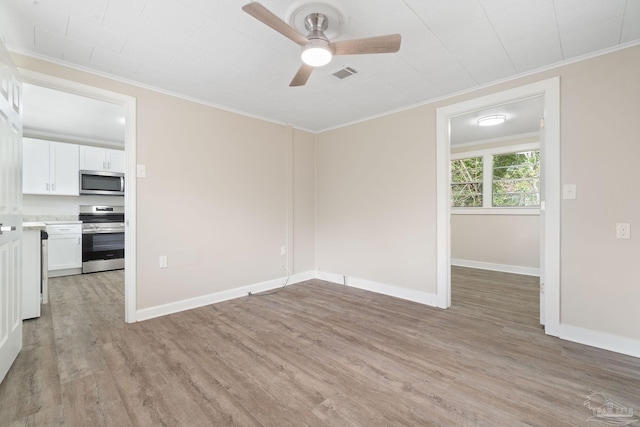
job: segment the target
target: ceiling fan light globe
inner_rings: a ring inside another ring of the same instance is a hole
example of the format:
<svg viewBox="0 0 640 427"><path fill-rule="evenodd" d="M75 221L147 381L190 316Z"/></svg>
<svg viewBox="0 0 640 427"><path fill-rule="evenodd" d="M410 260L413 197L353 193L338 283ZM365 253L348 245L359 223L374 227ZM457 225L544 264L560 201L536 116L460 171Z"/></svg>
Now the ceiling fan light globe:
<svg viewBox="0 0 640 427"><path fill-rule="evenodd" d="M302 50L301 58L304 63L310 66L314 67L318 67L323 66L329 63L332 59L332 55L331 51L328 46L321 43L316 43L312 42L304 46Z"/></svg>

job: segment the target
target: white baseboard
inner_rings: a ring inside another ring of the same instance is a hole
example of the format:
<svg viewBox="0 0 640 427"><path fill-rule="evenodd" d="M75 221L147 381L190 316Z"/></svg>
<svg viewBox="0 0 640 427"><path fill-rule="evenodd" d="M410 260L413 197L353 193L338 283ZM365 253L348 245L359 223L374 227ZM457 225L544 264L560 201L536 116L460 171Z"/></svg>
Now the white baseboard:
<svg viewBox="0 0 640 427"><path fill-rule="evenodd" d="M451 258L451 266L456 266L472 268L495 271L511 273L532 276L539 276L540 272L539 268L526 267L484 262L467 260L457 259Z"/></svg>
<svg viewBox="0 0 640 427"><path fill-rule="evenodd" d="M281 286L286 278L280 278L246 286L140 310L136 311L136 321L141 321L196 308L245 296L250 292L255 293L271 290ZM628 338L563 324L559 324L558 338L631 356L640 358L640 341ZM347 276L346 281L347 286L437 307L437 294L419 291ZM314 278L338 284L344 284L346 278L342 275L319 271L307 271L290 276L288 284L300 283ZM464 264L464 267L481 268L475 265ZM521 270L512 272L519 274L525 274ZM495 269L499 271L506 271L503 269ZM452 261L452 265L457 265Z"/></svg>
<svg viewBox="0 0 640 427"><path fill-rule="evenodd" d="M566 340L599 348L635 357L640 358L640 341L628 338L597 331L590 330L565 324L559 324L559 338Z"/></svg>
<svg viewBox="0 0 640 427"><path fill-rule="evenodd" d="M196 297L167 304L147 308L136 311L136 321L141 321L179 312L237 298L247 296L249 292L254 293L263 292L281 287L286 279L285 277L267 281L232 289ZM301 282L315 278L315 271L309 271L291 275L287 284L289 285Z"/></svg>
<svg viewBox="0 0 640 427"><path fill-rule="evenodd" d="M347 286L365 290L381 294L399 298L436 307L437 305L437 295L431 293L403 288L395 286L347 276L346 281ZM317 271L316 278L334 283L341 284L345 284L345 276L327 272Z"/></svg>

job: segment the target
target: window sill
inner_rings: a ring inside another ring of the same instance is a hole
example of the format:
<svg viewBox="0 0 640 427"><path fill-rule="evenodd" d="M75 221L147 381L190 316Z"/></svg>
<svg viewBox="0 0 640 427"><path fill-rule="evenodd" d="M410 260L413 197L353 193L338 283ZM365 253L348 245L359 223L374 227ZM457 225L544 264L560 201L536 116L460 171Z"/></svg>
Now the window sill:
<svg viewBox="0 0 640 427"><path fill-rule="evenodd" d="M524 215L537 216L540 214L540 210L537 206L536 208L451 208L451 214L454 215Z"/></svg>

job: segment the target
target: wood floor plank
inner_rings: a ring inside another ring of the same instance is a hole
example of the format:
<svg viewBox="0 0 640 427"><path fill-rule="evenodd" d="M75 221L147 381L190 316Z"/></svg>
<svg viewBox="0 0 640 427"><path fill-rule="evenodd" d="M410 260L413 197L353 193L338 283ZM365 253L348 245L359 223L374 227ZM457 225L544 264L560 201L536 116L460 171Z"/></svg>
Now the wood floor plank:
<svg viewBox="0 0 640 427"><path fill-rule="evenodd" d="M537 278L453 267L452 272L452 308L444 310L317 280L287 287L274 294L242 298L134 324L124 324L124 273L117 271L51 279L49 306L44 306L42 318L24 323L24 348L0 388L0 426L62 425L183 426L215 425L224 426L388 426L538 426L591 425L586 420L592 413L582 405L591 390L602 393L640 412L640 360L546 336L538 321L538 289Z"/></svg>
<svg viewBox="0 0 640 427"><path fill-rule="evenodd" d="M92 424L103 426L125 427L132 425L116 387L112 380L111 376L107 371L99 374L85 376L76 380L64 382L62 388L65 422L70 425L85 425L88 420L92 420Z"/></svg>
<svg viewBox="0 0 640 427"><path fill-rule="evenodd" d="M23 322L23 328L25 337L23 347L11 370L12 374L7 376L0 387L0 425L3 425L2 419L22 420L28 424L34 415L46 410L51 407L58 407L61 403L61 391L58 376L58 370L57 355L49 306L45 305L42 309L42 317ZM13 390L2 394L2 389ZM40 419L46 418L40 415Z"/></svg>

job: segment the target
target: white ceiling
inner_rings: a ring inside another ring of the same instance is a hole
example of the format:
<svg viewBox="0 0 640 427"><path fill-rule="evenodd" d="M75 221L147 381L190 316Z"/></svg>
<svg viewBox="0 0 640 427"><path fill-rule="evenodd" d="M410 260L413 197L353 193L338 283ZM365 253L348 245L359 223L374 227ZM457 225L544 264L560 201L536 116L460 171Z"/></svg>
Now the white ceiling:
<svg viewBox="0 0 640 427"><path fill-rule="evenodd" d="M580 57L640 42L640 0L330 0L347 15L339 40L395 33L403 34L398 54L337 56L330 64L315 70L306 86L291 89L288 85L300 65L298 45L243 12L240 7L248 0L1 0L0 5L0 30L9 49L104 73L236 111L314 131L324 130L415 105ZM301 2L262 0L264 5L283 19ZM330 74L343 66L353 67L359 73L340 82Z"/></svg>
<svg viewBox="0 0 640 427"><path fill-rule="evenodd" d="M538 134L540 121L543 116L544 108L544 96L537 96L491 107L485 109L474 111L450 118L450 142L452 146L474 143L479 143L498 140L510 137ZM478 126L478 119L493 115L505 115L505 122L499 125L491 126Z"/></svg>
<svg viewBox="0 0 640 427"><path fill-rule="evenodd" d="M98 143L102 145L116 145L120 146L124 145L125 122L125 112L123 106L26 83L23 86L24 120L25 134L31 136L40 136L79 141Z"/></svg>

